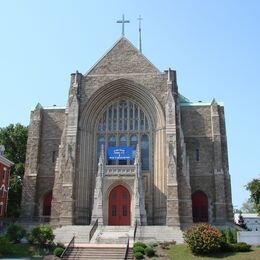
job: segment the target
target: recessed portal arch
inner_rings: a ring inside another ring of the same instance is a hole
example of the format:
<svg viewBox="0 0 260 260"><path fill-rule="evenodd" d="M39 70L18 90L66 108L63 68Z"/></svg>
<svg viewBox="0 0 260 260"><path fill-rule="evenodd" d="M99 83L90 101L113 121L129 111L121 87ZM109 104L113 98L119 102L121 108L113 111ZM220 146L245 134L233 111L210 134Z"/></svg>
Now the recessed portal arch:
<svg viewBox="0 0 260 260"><path fill-rule="evenodd" d="M117 185L117 186L113 188L110 192L109 196L108 223L110 225L131 225L131 198L130 194L128 190L125 186L121 185Z"/></svg>
<svg viewBox="0 0 260 260"><path fill-rule="evenodd" d="M200 191L197 191L192 194L192 206L193 218L193 222L208 222L208 198L206 194L204 192Z"/></svg>

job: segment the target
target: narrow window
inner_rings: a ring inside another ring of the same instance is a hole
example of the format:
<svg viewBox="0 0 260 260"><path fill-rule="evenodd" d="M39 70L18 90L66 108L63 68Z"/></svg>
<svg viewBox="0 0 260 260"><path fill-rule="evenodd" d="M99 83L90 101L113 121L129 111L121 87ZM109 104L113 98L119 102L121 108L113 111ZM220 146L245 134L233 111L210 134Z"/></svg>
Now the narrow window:
<svg viewBox="0 0 260 260"><path fill-rule="evenodd" d="M200 160L200 156L199 149L196 149L195 157L196 161L199 161Z"/></svg>
<svg viewBox="0 0 260 260"><path fill-rule="evenodd" d="M52 154L52 162L55 163L56 159L57 152L55 151L53 151Z"/></svg>
<svg viewBox="0 0 260 260"><path fill-rule="evenodd" d="M142 169L145 170L149 170L149 139L147 135L143 135L141 138L141 157Z"/></svg>
<svg viewBox="0 0 260 260"><path fill-rule="evenodd" d="M97 163L99 159L102 146L103 145L105 144L105 140L104 136L100 136L98 137L97 152Z"/></svg>

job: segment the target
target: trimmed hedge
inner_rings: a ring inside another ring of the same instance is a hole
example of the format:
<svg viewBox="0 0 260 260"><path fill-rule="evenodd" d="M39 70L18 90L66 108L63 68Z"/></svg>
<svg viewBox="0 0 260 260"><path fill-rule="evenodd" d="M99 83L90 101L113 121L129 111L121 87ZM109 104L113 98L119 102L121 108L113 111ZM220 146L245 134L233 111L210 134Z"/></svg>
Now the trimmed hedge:
<svg viewBox="0 0 260 260"><path fill-rule="evenodd" d="M147 246L145 243L141 242L135 242L134 245L134 247L140 246L141 247L146 248Z"/></svg>
<svg viewBox="0 0 260 260"><path fill-rule="evenodd" d="M53 252L54 255L60 257L64 250L64 248L60 247L56 247Z"/></svg>
<svg viewBox="0 0 260 260"><path fill-rule="evenodd" d="M238 242L240 243L234 244L232 246L234 251L237 252L249 252L251 249L251 245L248 244L243 242Z"/></svg>
<svg viewBox="0 0 260 260"><path fill-rule="evenodd" d="M150 257L154 256L155 252L154 249L148 246L144 249L144 251L145 255L149 257Z"/></svg>
<svg viewBox="0 0 260 260"><path fill-rule="evenodd" d="M140 246L135 246L134 245L133 250L134 253L139 252L143 254L144 254L144 248Z"/></svg>
<svg viewBox="0 0 260 260"><path fill-rule="evenodd" d="M142 253L141 252L137 252L132 255L134 255L136 259L143 259L144 257Z"/></svg>

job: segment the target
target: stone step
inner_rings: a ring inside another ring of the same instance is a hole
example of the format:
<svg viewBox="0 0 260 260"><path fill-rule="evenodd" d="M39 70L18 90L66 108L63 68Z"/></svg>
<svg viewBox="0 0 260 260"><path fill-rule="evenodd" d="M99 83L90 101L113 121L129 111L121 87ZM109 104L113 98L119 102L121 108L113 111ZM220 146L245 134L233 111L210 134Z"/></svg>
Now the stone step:
<svg viewBox="0 0 260 260"><path fill-rule="evenodd" d="M72 249L68 256L67 256L62 259L104 259L108 260L117 259L123 259L124 257L125 252L125 248L121 247L111 247L111 245L107 247L76 247ZM133 259L133 253L131 248L130 247L128 257L127 259Z"/></svg>

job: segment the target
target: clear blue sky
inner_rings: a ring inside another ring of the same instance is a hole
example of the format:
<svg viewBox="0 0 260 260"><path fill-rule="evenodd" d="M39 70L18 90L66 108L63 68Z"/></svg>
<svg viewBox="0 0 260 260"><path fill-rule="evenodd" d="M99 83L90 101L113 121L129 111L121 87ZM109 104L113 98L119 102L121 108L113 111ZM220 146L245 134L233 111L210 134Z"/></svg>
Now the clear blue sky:
<svg viewBox="0 0 260 260"><path fill-rule="evenodd" d="M9 0L0 2L0 28L1 32L0 51L0 71L1 75L0 92L0 127L19 122L25 125L29 123L30 110L39 102L44 106L51 105L66 105L70 76L75 70L84 73L107 51L120 36L122 28L116 22L123 14L132 22L126 25L126 37L137 46L138 42L138 24L137 17L141 14L143 18L143 54L162 71L170 67L177 70L179 91L192 101L210 101L214 98L224 102L228 140L230 172L232 181L233 204L238 207L247 199L248 195L243 186L252 179L259 177L260 169L259 149L260 145L259 131L260 127L259 90L260 62L260 1L226 0L127 0L96 0L90 1L70 0L20 1Z"/></svg>

